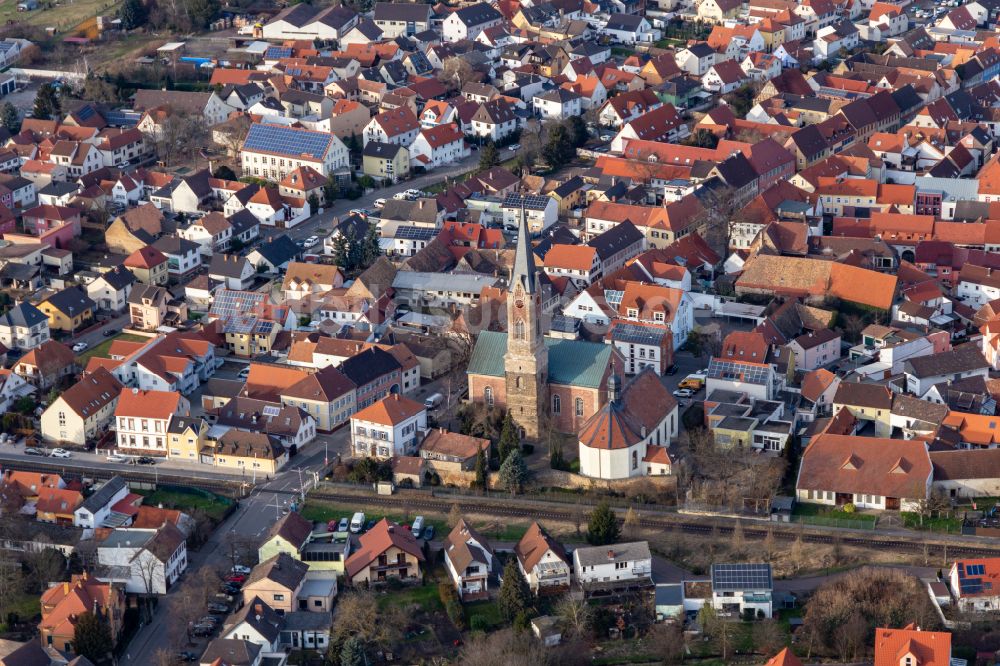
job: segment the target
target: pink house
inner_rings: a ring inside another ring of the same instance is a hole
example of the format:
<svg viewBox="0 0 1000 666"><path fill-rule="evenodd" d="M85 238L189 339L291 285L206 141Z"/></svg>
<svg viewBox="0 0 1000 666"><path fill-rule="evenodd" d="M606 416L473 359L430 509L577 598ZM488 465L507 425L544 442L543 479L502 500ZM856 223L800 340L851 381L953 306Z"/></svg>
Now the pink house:
<svg viewBox="0 0 1000 666"><path fill-rule="evenodd" d="M80 212L77 208L53 205L40 205L23 212L22 217L25 231L58 248L65 248L69 240L81 234L81 217Z"/></svg>

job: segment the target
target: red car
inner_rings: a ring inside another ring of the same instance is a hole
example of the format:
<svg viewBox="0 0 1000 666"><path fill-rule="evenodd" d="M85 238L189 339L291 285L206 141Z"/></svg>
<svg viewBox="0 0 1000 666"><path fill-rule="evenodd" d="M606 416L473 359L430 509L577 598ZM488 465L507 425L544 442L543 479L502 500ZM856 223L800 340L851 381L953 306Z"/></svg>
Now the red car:
<svg viewBox="0 0 1000 666"><path fill-rule="evenodd" d="M240 574L232 574L225 578L226 582L239 585L244 583L247 579L247 576Z"/></svg>

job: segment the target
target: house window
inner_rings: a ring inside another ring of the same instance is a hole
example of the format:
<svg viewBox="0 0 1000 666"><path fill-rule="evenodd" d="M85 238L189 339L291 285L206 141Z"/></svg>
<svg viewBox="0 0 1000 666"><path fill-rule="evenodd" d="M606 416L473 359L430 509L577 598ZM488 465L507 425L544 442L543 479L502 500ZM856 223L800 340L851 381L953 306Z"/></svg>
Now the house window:
<svg viewBox="0 0 1000 666"><path fill-rule="evenodd" d="M582 417L584 414L584 401L578 396L575 400L575 413L577 417Z"/></svg>
<svg viewBox="0 0 1000 666"><path fill-rule="evenodd" d="M559 414L561 411L561 397L558 395L553 395L552 400L552 410L553 414Z"/></svg>

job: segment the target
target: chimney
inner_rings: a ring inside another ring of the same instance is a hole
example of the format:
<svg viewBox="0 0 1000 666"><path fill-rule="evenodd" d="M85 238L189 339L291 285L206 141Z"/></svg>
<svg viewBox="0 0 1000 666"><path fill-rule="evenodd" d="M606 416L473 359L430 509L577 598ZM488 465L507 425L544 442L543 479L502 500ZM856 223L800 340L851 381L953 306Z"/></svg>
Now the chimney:
<svg viewBox="0 0 1000 666"><path fill-rule="evenodd" d="M258 603L254 605L255 611L256 615L257 614L259 620L261 614L264 612L263 607L261 603Z"/></svg>
<svg viewBox="0 0 1000 666"><path fill-rule="evenodd" d="M609 560L614 560L615 554L613 550L609 549L607 552L607 556Z"/></svg>
<svg viewBox="0 0 1000 666"><path fill-rule="evenodd" d="M64 582L63 585L63 593L67 595L68 595L70 587L68 582Z"/></svg>

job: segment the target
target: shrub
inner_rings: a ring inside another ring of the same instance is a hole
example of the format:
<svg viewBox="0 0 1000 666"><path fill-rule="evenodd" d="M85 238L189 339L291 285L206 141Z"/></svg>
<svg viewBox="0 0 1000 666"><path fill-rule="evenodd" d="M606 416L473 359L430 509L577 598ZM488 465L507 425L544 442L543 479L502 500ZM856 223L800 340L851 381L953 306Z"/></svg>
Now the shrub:
<svg viewBox="0 0 1000 666"><path fill-rule="evenodd" d="M856 506L852 503L848 503L842 506L842 511L845 513L851 514L856 512Z"/></svg>
<svg viewBox="0 0 1000 666"><path fill-rule="evenodd" d="M477 615L471 619L470 624L470 630L480 632L485 632L489 630L490 626L486 619L486 618Z"/></svg>

